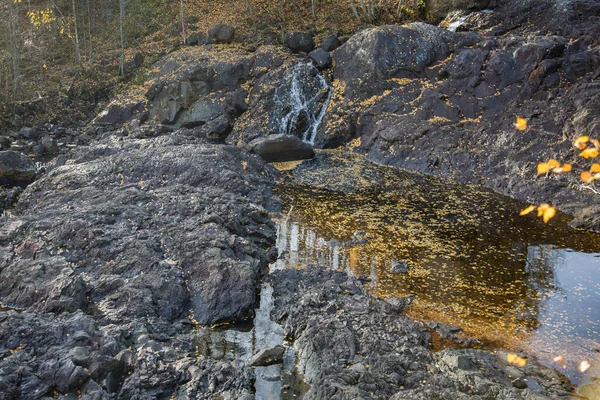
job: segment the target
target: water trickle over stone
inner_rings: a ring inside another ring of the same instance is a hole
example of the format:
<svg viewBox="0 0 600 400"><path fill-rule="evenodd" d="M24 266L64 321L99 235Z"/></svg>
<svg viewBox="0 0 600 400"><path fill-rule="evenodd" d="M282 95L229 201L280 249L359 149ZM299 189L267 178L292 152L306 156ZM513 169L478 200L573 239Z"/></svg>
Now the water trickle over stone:
<svg viewBox="0 0 600 400"><path fill-rule="evenodd" d="M295 65L288 74L284 76L281 83L275 92L275 106L274 121L279 121L278 133L297 136L307 143L314 145L318 129L324 117L332 95L332 90L325 78L311 63L302 62Z"/></svg>

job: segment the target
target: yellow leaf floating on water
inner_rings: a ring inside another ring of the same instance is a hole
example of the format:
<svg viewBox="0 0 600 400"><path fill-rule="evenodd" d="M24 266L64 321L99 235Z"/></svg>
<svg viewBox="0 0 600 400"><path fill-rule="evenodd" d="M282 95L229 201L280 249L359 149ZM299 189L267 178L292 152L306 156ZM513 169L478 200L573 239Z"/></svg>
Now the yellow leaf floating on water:
<svg viewBox="0 0 600 400"><path fill-rule="evenodd" d="M583 181L585 183L589 183L593 181L594 179L594 178L591 173L587 171L583 171L581 174L581 181Z"/></svg>
<svg viewBox="0 0 600 400"><path fill-rule="evenodd" d="M550 208L550 205L546 203L539 205L538 207L538 211L537 216L540 217L541 217L548 208Z"/></svg>
<svg viewBox="0 0 600 400"><path fill-rule="evenodd" d="M574 147L579 148L577 149L582 150L586 148L587 146L587 144L585 144L589 141L589 137L587 136L581 136L577 138L576 139L574 143Z"/></svg>
<svg viewBox="0 0 600 400"><path fill-rule="evenodd" d="M587 159L590 158L594 158L598 156L598 149L596 148L587 148L580 153L580 157L581 156Z"/></svg>
<svg viewBox="0 0 600 400"><path fill-rule="evenodd" d="M517 117L516 122L514 125L517 130L523 131L527 129L527 120L523 118L519 117Z"/></svg>
<svg viewBox="0 0 600 400"><path fill-rule="evenodd" d="M509 353L507 356L507 361L511 364L518 365L516 366L522 367L526 365L526 360L513 353Z"/></svg>
<svg viewBox="0 0 600 400"><path fill-rule="evenodd" d="M528 207L521 211L519 215L522 216L526 215L530 213L536 209L536 206L532 205Z"/></svg>
<svg viewBox="0 0 600 400"><path fill-rule="evenodd" d="M550 219L552 219L556 214L556 210L554 207L550 207L546 209L543 214L543 221L546 223L548 223Z"/></svg>
<svg viewBox="0 0 600 400"><path fill-rule="evenodd" d="M584 373L586 371L590 368L591 364L590 366L589 362L584 360L584 361L581 362L578 368L580 372Z"/></svg>
<svg viewBox="0 0 600 400"><path fill-rule="evenodd" d="M546 173L550 170L550 167L548 163L542 162L544 163L539 163L537 167L537 174L540 175Z"/></svg>

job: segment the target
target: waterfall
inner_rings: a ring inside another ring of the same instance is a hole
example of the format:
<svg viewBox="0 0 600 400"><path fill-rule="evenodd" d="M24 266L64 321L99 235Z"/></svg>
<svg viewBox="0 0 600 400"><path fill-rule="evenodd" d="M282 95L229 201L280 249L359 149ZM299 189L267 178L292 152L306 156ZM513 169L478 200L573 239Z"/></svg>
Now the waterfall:
<svg viewBox="0 0 600 400"><path fill-rule="evenodd" d="M468 16L462 16L460 17L459 17L454 21L448 25L447 30L452 32L456 32L459 27L465 24L468 20Z"/></svg>
<svg viewBox="0 0 600 400"><path fill-rule="evenodd" d="M278 124L278 133L299 136L304 142L314 145L318 129L326 113L333 92L324 76L309 62L301 62L293 66L290 72L283 77L281 83L276 90L274 96L276 107L274 115L274 122Z"/></svg>

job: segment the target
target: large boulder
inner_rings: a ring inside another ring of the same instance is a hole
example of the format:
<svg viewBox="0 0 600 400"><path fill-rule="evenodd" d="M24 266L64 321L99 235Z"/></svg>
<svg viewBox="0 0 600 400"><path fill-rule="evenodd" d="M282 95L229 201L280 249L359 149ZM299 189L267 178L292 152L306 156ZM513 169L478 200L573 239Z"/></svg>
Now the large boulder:
<svg viewBox="0 0 600 400"><path fill-rule="evenodd" d="M309 159L314 157L315 153L312 147L297 137L292 135L277 134L265 137L261 137L256 139L249 144L253 152L261 156L266 162L280 162Z"/></svg>
<svg viewBox="0 0 600 400"><path fill-rule="evenodd" d="M209 29L208 34L211 39L216 43L230 43L233 41L235 30L233 27L226 24L217 24Z"/></svg>
<svg viewBox="0 0 600 400"><path fill-rule="evenodd" d="M378 90L380 85L386 80L393 78L412 78L423 72L430 65L436 61L445 59L455 48L477 42L477 37L453 33L425 23L415 23L405 26L390 25L366 29L354 35L342 46L332 54L335 61L334 78L345 81L347 94L352 95L358 90L366 95Z"/></svg>
<svg viewBox="0 0 600 400"><path fill-rule="evenodd" d="M315 46L313 38L311 34L306 32L290 32L286 34L285 41L286 46L294 53L303 52L308 53L312 51Z"/></svg>
<svg viewBox="0 0 600 400"><path fill-rule="evenodd" d="M266 271L269 249L275 242L275 232L265 209L270 195L270 171L260 159L231 146L211 145L193 138L173 135L141 140L113 139L79 152L68 164L54 169L25 190L15 208L21 217L15 217L2 225L24 227L6 235L13 236L11 243L0 238L0 270L5 278L0 283L0 295L5 303L33 311L62 312L87 311L92 301L108 321L117 322L136 318L153 317L173 321L191 314L198 323L207 324L246 317L255 303L257 281Z"/></svg>
<svg viewBox="0 0 600 400"><path fill-rule="evenodd" d="M0 151L0 183L2 180L14 183L26 183L31 181L35 178L36 170L35 165L31 159L22 153L14 151Z"/></svg>

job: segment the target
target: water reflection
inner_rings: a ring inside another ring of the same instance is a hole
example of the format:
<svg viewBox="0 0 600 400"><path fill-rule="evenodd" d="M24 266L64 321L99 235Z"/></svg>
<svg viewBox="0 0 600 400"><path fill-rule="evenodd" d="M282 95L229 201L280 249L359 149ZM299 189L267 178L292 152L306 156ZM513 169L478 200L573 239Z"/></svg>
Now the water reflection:
<svg viewBox="0 0 600 400"><path fill-rule="evenodd" d="M263 284L261 288L260 304L256 312L254 321L246 327L242 326L232 327L226 329L202 328L197 331L194 342L197 354L208 356L215 359L238 360L246 361L254 354L263 349L283 344L283 328L269 317L273 307L273 288L268 284ZM269 400L292 399L296 398L306 391L302 377L298 374L295 364L295 354L291 348L286 348L283 364L264 367L256 367L255 400Z"/></svg>
<svg viewBox="0 0 600 400"><path fill-rule="evenodd" d="M600 236L570 229L566 225L568 218L560 214L548 226L535 219L517 216L523 204L479 188L448 184L435 179L368 164L354 158L333 153L320 155L319 159L301 165L280 184L277 190L287 208L278 223L278 246L280 257L274 268L296 268L315 263L371 278L371 292L381 297L400 296L416 293L418 298L406 311L417 319L438 321L461 326L468 335L479 338L488 344L516 350L525 349L550 365L554 356L561 355L570 360L564 372L576 382L582 379L575 366L583 359L595 361L599 346L600 294L600 268L597 255L584 252L600 252ZM393 273L392 265L408 265L407 273Z"/></svg>

